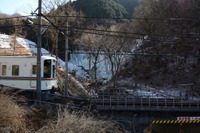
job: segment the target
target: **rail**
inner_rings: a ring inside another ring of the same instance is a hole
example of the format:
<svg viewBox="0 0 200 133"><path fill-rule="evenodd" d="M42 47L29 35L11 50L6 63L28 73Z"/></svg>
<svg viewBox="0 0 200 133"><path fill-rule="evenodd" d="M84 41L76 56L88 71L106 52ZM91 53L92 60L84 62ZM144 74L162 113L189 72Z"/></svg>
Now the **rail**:
<svg viewBox="0 0 200 133"><path fill-rule="evenodd" d="M188 99L181 97L183 98L177 98L179 97L174 98L148 97L144 97L124 96L119 96L111 95L107 96L103 95L99 95L98 97L69 97L62 96L60 95L43 92L41 92L41 102L49 102L53 104L56 104L67 105L72 103L74 107L76 107L80 108L84 106L91 107L92 104L92 108L98 110L112 110L137 111L177 111L182 112L180 111L191 112L189 111L194 112L200 111L200 101L199 99L195 100ZM21 92L23 96L27 97L29 102L33 102L36 101L36 91L30 91L26 90L28 91L23 91Z"/></svg>
<svg viewBox="0 0 200 133"><path fill-rule="evenodd" d="M94 97L90 99L96 104L96 105L99 110L135 110L162 111L200 111L200 101L198 100L188 100L184 98L162 98L156 97L158 98L142 97L125 97L111 96L107 97L101 96L103 97Z"/></svg>

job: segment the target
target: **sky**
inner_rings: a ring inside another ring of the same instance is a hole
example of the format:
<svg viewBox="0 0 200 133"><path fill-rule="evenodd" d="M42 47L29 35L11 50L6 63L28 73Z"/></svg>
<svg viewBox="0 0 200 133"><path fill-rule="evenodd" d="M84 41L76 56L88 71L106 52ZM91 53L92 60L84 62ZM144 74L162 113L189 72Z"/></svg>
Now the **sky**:
<svg viewBox="0 0 200 133"><path fill-rule="evenodd" d="M18 13L22 15L29 15L37 9L38 5L38 0L0 0L0 13L4 13L10 15L14 15L12 14ZM73 1L75 0L71 0Z"/></svg>
<svg viewBox="0 0 200 133"><path fill-rule="evenodd" d="M27 15L31 13L31 11L33 11L37 8L38 2L38 0L0 0L0 12L3 13L10 15L17 13L19 13L23 15Z"/></svg>

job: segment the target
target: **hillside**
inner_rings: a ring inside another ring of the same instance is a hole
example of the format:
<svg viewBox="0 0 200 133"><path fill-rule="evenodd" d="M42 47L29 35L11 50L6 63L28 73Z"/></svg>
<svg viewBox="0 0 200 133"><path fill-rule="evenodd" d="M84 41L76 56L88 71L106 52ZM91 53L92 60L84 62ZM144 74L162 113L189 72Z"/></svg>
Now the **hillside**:
<svg viewBox="0 0 200 133"><path fill-rule="evenodd" d="M105 17L107 18L112 17L110 18L117 17L125 17L129 14L128 13L124 7L120 4L115 1L111 0L92 0L94 1L88 0L76 0L78 1L74 1L73 4L77 11L83 11L84 14L89 17L100 17L98 18Z"/></svg>
<svg viewBox="0 0 200 133"><path fill-rule="evenodd" d="M144 18L148 21L144 21L143 19L139 19L135 21L135 28L133 31L143 35L142 43L135 51L136 55L129 64L130 65L127 69L135 76L135 80L142 80L143 82L152 84L158 86L175 86L177 87L181 84L188 84L192 83L196 87L197 91L199 87L198 83L200 79L200 73L198 69L200 64L199 59L199 53L197 49L199 49L199 29L199 23L198 25L199 20L195 17L196 11L200 10L196 6L197 2L195 1L192 2L186 1L182 3L171 1L170 3L168 0L156 1L142 0L144 1L140 1L139 5L136 10L134 16L137 18ZM127 29L131 29L131 27L127 27Z"/></svg>
<svg viewBox="0 0 200 133"><path fill-rule="evenodd" d="M81 12L87 17L89 17L92 19L86 19L84 25L85 26L98 25L102 25L106 26L110 25L114 23L120 23L126 21L126 19L114 19L117 18L131 18L134 12L134 11L138 4L138 0L91 0L79 0L72 2L71 6L72 5L76 10L76 11ZM101 17L102 19L102 20L100 19Z"/></svg>
<svg viewBox="0 0 200 133"><path fill-rule="evenodd" d="M126 10L128 14L128 17L132 17L132 16L134 13L135 9L138 5L139 4L139 0L113 0L115 1L123 6Z"/></svg>

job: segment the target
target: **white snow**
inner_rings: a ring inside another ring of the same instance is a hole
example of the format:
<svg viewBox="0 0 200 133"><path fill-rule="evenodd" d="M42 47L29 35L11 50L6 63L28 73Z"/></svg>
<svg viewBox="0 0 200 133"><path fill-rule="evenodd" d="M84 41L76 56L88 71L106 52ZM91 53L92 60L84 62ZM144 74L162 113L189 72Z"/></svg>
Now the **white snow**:
<svg viewBox="0 0 200 133"><path fill-rule="evenodd" d="M87 72L83 71L80 67L78 67L70 62L68 62L68 71L71 72L75 72L77 77L79 77L81 79L87 79L87 74L88 76ZM65 70L65 62L60 59L59 58L58 62L63 70Z"/></svg>
<svg viewBox="0 0 200 133"><path fill-rule="evenodd" d="M181 91L174 88L175 89L170 89L168 88L160 90L161 89L152 88L147 86L147 87L134 90L134 89L132 90L128 89L127 91L133 96L138 97L142 97L157 98L175 98L175 97L179 98L180 96L181 93L183 95L181 96L185 96L185 92L183 91L181 92Z"/></svg>
<svg viewBox="0 0 200 133"><path fill-rule="evenodd" d="M94 72L94 67L95 57L93 55L89 55L89 53L83 51L83 53L81 52L75 52L70 54L70 58L69 62L73 63L71 64L77 64L75 65L80 66L82 67L88 71L90 75L89 75L91 79L94 79L95 71ZM96 67L97 67L96 74L98 80L104 83L105 83L111 79L112 78L111 69L111 65L110 61L106 55L102 53L98 57ZM121 62L119 63L123 64L127 61L130 56L128 55L116 55L120 58ZM90 63L90 69L89 66L89 60L91 60ZM114 64L114 69L116 68L116 64ZM114 62L114 59L113 60Z"/></svg>
<svg viewBox="0 0 200 133"><path fill-rule="evenodd" d="M0 48L11 48L11 44L12 40L11 40L10 36L4 34L0 34Z"/></svg>
<svg viewBox="0 0 200 133"><path fill-rule="evenodd" d="M103 78L109 80L111 77L111 73L109 69L110 69L109 61L105 59L104 55L100 55L98 60L97 67L97 79L101 79ZM81 54L74 53L76 54L72 53L70 54L71 56L69 57L71 57L69 61L70 62L73 64L77 64L75 65L80 66L89 71L89 54L85 53L86 54L79 53ZM92 56L91 59L91 66L90 75L91 73L90 77L93 78L94 74L93 68L94 70L94 64L92 62L94 62L94 60Z"/></svg>

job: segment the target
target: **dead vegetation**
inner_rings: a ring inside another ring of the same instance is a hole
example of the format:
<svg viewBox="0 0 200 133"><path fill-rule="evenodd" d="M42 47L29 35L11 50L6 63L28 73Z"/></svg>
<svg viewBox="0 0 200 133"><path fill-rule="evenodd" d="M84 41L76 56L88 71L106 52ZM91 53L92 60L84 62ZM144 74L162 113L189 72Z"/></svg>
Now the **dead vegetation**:
<svg viewBox="0 0 200 133"><path fill-rule="evenodd" d="M72 112L71 114L70 112L66 110L62 111L60 110L58 114L58 116L56 120L52 121L46 126L43 127L36 132L39 133L79 133L103 133L108 132L120 133L124 132L124 130L120 130L119 126L117 126L116 122L100 120L98 120L86 114L78 112L79 113Z"/></svg>
<svg viewBox="0 0 200 133"><path fill-rule="evenodd" d="M74 75L70 74L68 74L68 87L69 87L68 91L70 95L76 96L87 97L88 95L87 91L84 87L80 81L78 81ZM58 68L57 70L58 74L59 85L59 89L58 91L62 94L64 94L64 86L65 74L64 70Z"/></svg>
<svg viewBox="0 0 200 133"><path fill-rule="evenodd" d="M111 133L120 133L125 132L118 123L111 121L104 120L100 120L92 116L90 116L91 114L90 113L86 113L82 111L71 111L69 112L68 110L59 108L58 111L53 110L50 106L28 106L28 108L27 109L27 104L21 104L17 95L17 92L13 92L12 90L3 89L0 93L0 132L3 133L30 133L34 132L39 133L65 133L63 132L70 133L106 133L104 132Z"/></svg>
<svg viewBox="0 0 200 133"><path fill-rule="evenodd" d="M0 132L3 133L11 133L9 132L18 133L20 132L23 133L29 132L28 131L26 127L26 121L25 117L28 112L27 109L16 104L16 101L12 100L15 99L11 96L0 94Z"/></svg>

